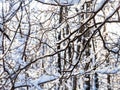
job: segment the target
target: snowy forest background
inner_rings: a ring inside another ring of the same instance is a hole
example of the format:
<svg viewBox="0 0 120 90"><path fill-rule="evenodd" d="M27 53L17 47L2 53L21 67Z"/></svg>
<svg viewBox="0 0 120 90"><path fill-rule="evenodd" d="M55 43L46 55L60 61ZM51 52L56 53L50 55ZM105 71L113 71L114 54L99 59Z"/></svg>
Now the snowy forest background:
<svg viewBox="0 0 120 90"><path fill-rule="evenodd" d="M120 28L120 0L0 0L0 90L120 90Z"/></svg>

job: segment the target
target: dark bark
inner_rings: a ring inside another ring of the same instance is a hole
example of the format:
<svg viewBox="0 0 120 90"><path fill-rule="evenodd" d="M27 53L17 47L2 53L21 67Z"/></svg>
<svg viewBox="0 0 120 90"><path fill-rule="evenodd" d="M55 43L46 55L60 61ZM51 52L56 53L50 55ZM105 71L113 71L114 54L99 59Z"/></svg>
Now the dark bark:
<svg viewBox="0 0 120 90"><path fill-rule="evenodd" d="M98 75L96 72L94 77L95 79L95 86L96 90L98 90L99 86Z"/></svg>
<svg viewBox="0 0 120 90"><path fill-rule="evenodd" d="M73 90L77 90L77 77L75 75L73 78Z"/></svg>
<svg viewBox="0 0 120 90"><path fill-rule="evenodd" d="M107 85L108 90L112 90L110 86L110 75L107 75L107 79L108 87Z"/></svg>
<svg viewBox="0 0 120 90"><path fill-rule="evenodd" d="M59 52L58 54L58 69L59 67L58 71L61 75L61 56ZM59 23L61 23L63 19L63 6L61 6L60 9L59 19ZM58 34L58 41L61 40L61 30ZM60 47L60 44L58 44L57 48L59 51Z"/></svg>

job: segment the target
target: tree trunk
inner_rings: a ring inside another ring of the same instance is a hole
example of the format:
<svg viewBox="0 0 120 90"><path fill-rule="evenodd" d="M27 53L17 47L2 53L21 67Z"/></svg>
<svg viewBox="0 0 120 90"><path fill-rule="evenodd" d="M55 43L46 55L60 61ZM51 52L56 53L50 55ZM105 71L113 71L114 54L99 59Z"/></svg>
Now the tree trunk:
<svg viewBox="0 0 120 90"><path fill-rule="evenodd" d="M107 79L108 87L107 85L108 90L112 90L110 87L110 75L107 75Z"/></svg>
<svg viewBox="0 0 120 90"><path fill-rule="evenodd" d="M90 56L90 50L91 46L89 41L85 39L89 37L90 37L90 30L86 32L83 37L83 42L82 40L83 44L83 48L86 44L87 43L86 49L85 50L85 54L82 56L85 57L83 56L88 57ZM90 74L88 73L86 73L85 76L84 89L86 90L90 90L91 86L90 81ZM85 4L83 6L84 11L87 12L91 10L91 3L93 2L85 2ZM91 61L91 60L88 62L87 62L84 68L84 69L86 72L89 68ZM83 13L83 16L80 17L84 19L83 20L87 18L90 14L89 13L85 13L84 15ZM86 27L87 28L89 26L89 22L88 24L84 26L82 31L84 31Z"/></svg>
<svg viewBox="0 0 120 90"><path fill-rule="evenodd" d="M61 55L62 54L58 53L58 71L61 75ZM63 6L61 6L60 9L59 19L59 23L61 23L63 19ZM58 34L58 41L62 40L61 39L61 29L60 32ZM58 51L60 48L60 43L57 47Z"/></svg>

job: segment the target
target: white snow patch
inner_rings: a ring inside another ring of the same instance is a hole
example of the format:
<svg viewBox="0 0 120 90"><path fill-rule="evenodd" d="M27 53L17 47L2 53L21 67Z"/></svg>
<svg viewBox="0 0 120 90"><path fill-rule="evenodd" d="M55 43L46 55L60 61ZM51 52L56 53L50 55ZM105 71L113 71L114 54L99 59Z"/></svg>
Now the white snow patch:
<svg viewBox="0 0 120 90"><path fill-rule="evenodd" d="M95 11L98 11L103 4L106 0L97 0L96 6L95 7Z"/></svg>
<svg viewBox="0 0 120 90"><path fill-rule="evenodd" d="M116 68L109 67L105 67L105 68L98 70L95 72L102 74L115 74L119 72L120 71L120 67L114 67Z"/></svg>

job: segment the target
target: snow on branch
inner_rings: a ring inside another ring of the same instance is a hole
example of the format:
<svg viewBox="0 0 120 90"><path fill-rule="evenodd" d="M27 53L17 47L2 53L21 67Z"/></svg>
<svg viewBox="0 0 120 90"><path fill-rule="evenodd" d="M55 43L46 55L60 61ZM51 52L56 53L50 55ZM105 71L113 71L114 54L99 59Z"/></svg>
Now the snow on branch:
<svg viewBox="0 0 120 90"><path fill-rule="evenodd" d="M98 70L96 70L97 73L104 74L115 74L119 72L120 71L120 67L114 67L116 68L109 67L105 67L105 68Z"/></svg>

